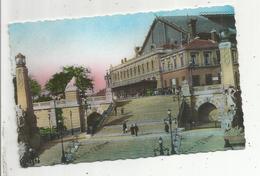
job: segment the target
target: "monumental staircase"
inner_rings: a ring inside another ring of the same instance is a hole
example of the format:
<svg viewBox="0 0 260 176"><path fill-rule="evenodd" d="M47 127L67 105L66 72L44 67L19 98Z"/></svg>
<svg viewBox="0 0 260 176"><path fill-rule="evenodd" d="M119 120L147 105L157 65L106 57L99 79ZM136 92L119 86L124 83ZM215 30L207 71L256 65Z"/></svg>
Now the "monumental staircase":
<svg viewBox="0 0 260 176"><path fill-rule="evenodd" d="M153 96L137 98L119 101L116 102L116 110L107 117L103 123L103 126L96 135L122 135L122 125L125 121L129 130L131 124L137 124L139 128L139 134L144 134L159 133L164 131L164 120L167 116L167 110L170 109L173 117L177 117L179 113L178 111L179 107L178 101L173 101L172 95L164 95L160 96Z"/></svg>

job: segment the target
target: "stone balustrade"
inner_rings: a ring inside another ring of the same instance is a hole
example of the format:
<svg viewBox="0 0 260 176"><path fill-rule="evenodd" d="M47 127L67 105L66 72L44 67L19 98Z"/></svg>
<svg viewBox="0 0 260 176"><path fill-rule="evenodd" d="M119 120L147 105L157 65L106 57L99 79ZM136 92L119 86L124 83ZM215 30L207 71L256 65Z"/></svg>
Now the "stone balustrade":
<svg viewBox="0 0 260 176"><path fill-rule="evenodd" d="M200 95L215 94L222 94L223 92L223 86L220 84L215 84L217 85L200 86L193 87L193 95Z"/></svg>

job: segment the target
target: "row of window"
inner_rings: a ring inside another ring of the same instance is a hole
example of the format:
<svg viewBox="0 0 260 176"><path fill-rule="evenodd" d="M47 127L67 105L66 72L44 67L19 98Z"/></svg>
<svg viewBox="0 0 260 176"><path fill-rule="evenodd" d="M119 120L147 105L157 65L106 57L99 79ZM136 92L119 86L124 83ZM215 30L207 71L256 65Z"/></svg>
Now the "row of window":
<svg viewBox="0 0 260 176"><path fill-rule="evenodd" d="M181 83L185 80L187 80L185 76L183 76L180 78L169 79L169 81L165 80L164 81L164 85L165 89L167 87L178 86L176 87L181 86ZM205 76L205 80L203 85L211 85L214 83L214 80L216 84L220 84L221 82L221 77L219 72L218 76L213 78L212 74L206 74ZM200 86L202 85L201 82L202 80L201 79L202 75L192 75L192 85L195 86ZM167 84L168 83L170 84Z"/></svg>
<svg viewBox="0 0 260 176"><path fill-rule="evenodd" d="M113 80L115 81L131 78L135 76L139 75L152 71L154 71L154 62L153 60L150 62L145 63L147 64L141 64L125 70L115 72L112 76L113 76Z"/></svg>
<svg viewBox="0 0 260 176"><path fill-rule="evenodd" d="M183 55L184 54L179 54L179 58L176 57L176 55L172 57L166 61L163 61L161 67L162 67L162 71L167 71L175 69L184 67L185 65L185 61ZM220 52L218 51L216 51L216 56L218 57L213 57L213 53L209 51L203 53L204 57L204 61L203 65L207 66L208 65L216 65L220 64ZM193 66L199 65L198 58L198 52L191 52L190 54L190 58L189 63L192 67ZM178 63L180 64L177 64Z"/></svg>

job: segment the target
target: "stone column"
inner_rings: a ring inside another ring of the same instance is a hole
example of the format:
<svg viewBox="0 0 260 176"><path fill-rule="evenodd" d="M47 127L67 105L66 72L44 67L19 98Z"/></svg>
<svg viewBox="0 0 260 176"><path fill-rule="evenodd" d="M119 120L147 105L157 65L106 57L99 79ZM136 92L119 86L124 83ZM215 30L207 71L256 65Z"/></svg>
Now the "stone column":
<svg viewBox="0 0 260 176"><path fill-rule="evenodd" d="M19 106L20 104L21 109L27 112L33 112L32 100L30 91L29 84L28 72L25 61L25 56L19 53L15 58L16 60L16 74L17 92L17 102Z"/></svg>
<svg viewBox="0 0 260 176"><path fill-rule="evenodd" d="M37 126L37 122L36 117L34 114L32 100L29 84L28 70L27 69L26 65L25 56L20 53L15 57L16 63L16 72L17 94L17 105L20 109L24 111L24 115L22 116L18 116L18 142L24 143L25 144L29 144L29 146L35 149L39 149L40 145L40 137L39 132ZM19 123L20 122L22 122L23 120L23 124Z"/></svg>
<svg viewBox="0 0 260 176"><path fill-rule="evenodd" d="M221 72L221 80L222 84L224 87L226 89L231 86L235 86L234 72L233 65L232 55L231 46L231 42L221 42L219 45L220 54Z"/></svg>

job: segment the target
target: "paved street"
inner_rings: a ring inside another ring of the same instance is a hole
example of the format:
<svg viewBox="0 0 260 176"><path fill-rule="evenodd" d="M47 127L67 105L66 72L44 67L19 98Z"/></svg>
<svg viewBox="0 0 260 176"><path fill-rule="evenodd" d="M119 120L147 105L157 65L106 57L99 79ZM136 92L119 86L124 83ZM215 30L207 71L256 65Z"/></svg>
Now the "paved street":
<svg viewBox="0 0 260 176"><path fill-rule="evenodd" d="M140 136L135 137L128 134L120 134L112 136L103 136L99 135L85 138L82 138L83 134L80 135L81 139L79 139L81 145L75 155L76 159L73 163L85 162L89 162L109 160L126 159L145 157L153 157L154 155L153 150L158 147L158 140L161 136L163 140L163 146L169 148L170 146L170 134L162 133L157 133L153 134L144 134ZM212 128L210 129L204 129L181 132L182 139L181 142L180 153L192 153L225 150L224 147L223 130L216 128ZM60 163L61 153L61 144L59 143L52 146L48 149L43 152L40 156L41 163L38 165L51 165ZM65 142L65 148L68 146L69 142Z"/></svg>

